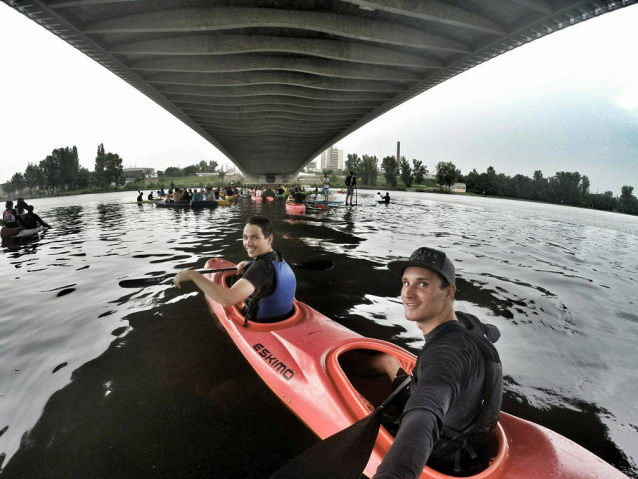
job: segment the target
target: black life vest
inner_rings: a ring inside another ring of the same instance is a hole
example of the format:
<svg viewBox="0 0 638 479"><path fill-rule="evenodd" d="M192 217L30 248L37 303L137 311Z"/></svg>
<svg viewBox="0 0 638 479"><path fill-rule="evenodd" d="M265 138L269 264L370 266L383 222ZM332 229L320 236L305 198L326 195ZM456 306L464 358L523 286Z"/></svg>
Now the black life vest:
<svg viewBox="0 0 638 479"><path fill-rule="evenodd" d="M419 356L413 372L413 379L411 385L411 392L415 389L418 379L419 363L425 350L438 340L449 334L463 334L477 345L484 359L485 369L485 377L482 390L483 399L480 410L472 422L463 430L457 431L443 425L441 431L439 440L435 445L428 461L429 465L454 468L457 473L465 469L460 463L468 456L473 460L477 458L476 450L488 442L497 425L500 413L502 401L503 382L502 365L497 351L493 344L500 338L500 333L495 326L483 323L473 315L457 312L458 321L451 324L434 336L425 346Z"/></svg>
<svg viewBox="0 0 638 479"><path fill-rule="evenodd" d="M23 227L26 229L32 229L37 228L39 224L38 221L39 217L33 213L28 213L23 217L22 221Z"/></svg>

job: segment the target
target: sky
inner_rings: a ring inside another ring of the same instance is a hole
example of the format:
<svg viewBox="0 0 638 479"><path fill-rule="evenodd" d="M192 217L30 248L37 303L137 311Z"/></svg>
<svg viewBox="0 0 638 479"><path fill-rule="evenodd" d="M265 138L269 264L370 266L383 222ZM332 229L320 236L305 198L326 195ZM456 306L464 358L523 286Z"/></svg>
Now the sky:
<svg viewBox="0 0 638 479"><path fill-rule="evenodd" d="M590 178L592 192L608 190L619 196L622 185L632 185L638 192L638 63L634 47L638 44L638 6L634 5L615 11L552 34L518 48L467 71L431 89L378 118L336 144L347 153L375 155L379 158L396 154L396 142L400 140L402 157L420 159L431 171L439 161L451 161L465 174L475 169L482 173L491 165L498 173L530 175L540 169L547 178L559 171L578 171ZM97 147L102 142L107 152L119 153L125 166L150 167L161 170L171 166L185 167L203 160L233 165L216 148L133 87L31 20L0 2L0 182L7 182L15 172L24 172L29 162L38 163L56 148L77 145L81 165L93 170Z"/></svg>

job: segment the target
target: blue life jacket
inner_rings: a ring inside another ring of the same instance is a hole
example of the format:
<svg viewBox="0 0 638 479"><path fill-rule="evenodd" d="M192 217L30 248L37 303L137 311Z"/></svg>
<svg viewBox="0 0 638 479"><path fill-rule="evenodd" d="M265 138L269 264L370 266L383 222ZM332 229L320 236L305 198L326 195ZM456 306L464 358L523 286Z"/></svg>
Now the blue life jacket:
<svg viewBox="0 0 638 479"><path fill-rule="evenodd" d="M257 259L257 261L267 261L271 264L275 274L275 290L271 295L264 297L253 297L251 301L246 300L246 319L258 322L274 322L278 320L282 320L292 312L293 308L293 302L296 290L296 278L293 271L280 254L274 251L266 257Z"/></svg>

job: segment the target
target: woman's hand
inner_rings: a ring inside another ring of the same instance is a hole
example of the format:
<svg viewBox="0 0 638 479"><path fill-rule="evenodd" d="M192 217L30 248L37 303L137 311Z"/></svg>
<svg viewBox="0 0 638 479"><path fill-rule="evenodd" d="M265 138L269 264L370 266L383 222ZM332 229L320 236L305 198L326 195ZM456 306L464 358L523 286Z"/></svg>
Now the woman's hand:
<svg viewBox="0 0 638 479"><path fill-rule="evenodd" d="M189 270L185 270L180 272L174 277L173 282L175 286L179 289L181 289L181 285L179 285L183 282L192 281L192 275L193 271Z"/></svg>

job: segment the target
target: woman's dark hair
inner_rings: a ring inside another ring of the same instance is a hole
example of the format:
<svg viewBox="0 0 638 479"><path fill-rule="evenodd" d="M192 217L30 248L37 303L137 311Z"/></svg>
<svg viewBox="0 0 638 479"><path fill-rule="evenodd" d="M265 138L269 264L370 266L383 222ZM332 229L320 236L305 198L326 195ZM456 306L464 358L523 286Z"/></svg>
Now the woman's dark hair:
<svg viewBox="0 0 638 479"><path fill-rule="evenodd" d="M11 209L13 206L13 202L11 201L7 201L5 205L6 210L7 209Z"/></svg>
<svg viewBox="0 0 638 479"><path fill-rule="evenodd" d="M255 216L249 219L246 224L249 225L254 225L259 227L266 238L273 234L273 229L271 221L267 217Z"/></svg>

